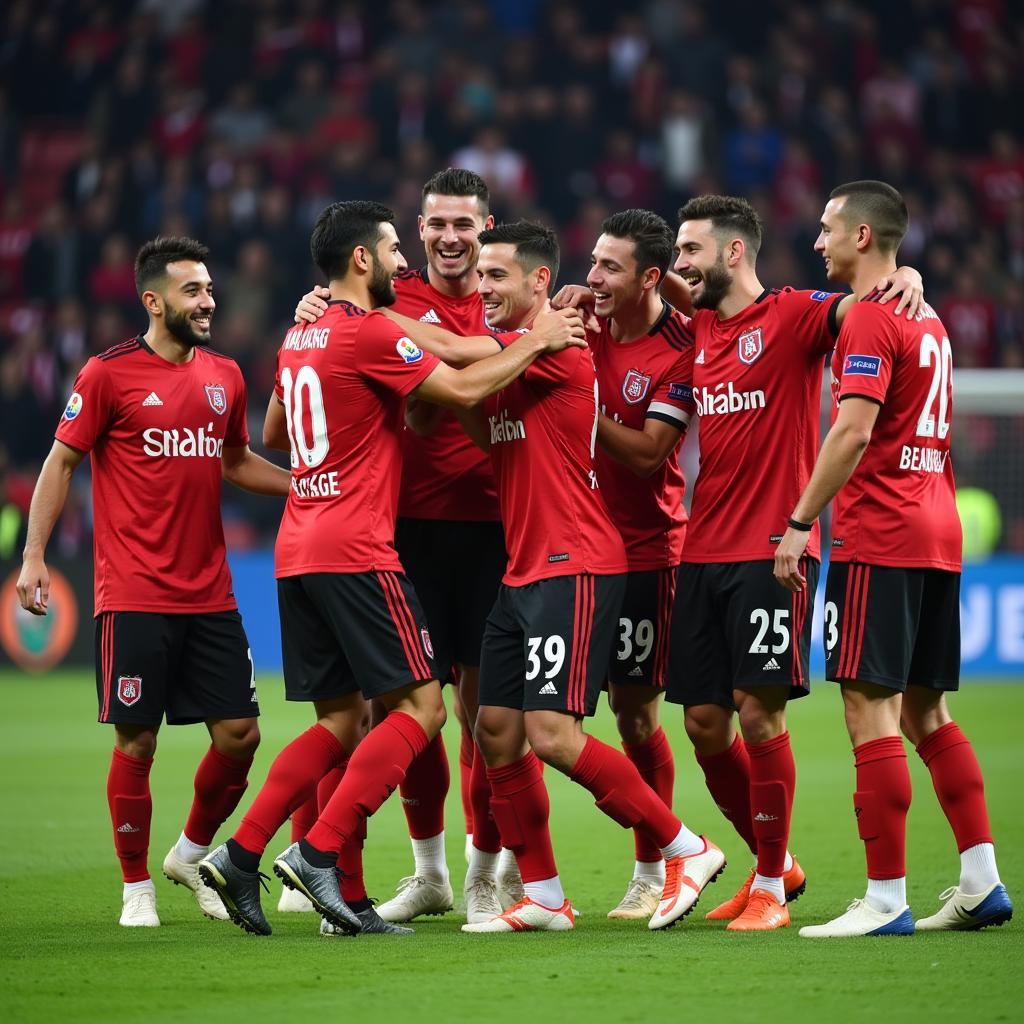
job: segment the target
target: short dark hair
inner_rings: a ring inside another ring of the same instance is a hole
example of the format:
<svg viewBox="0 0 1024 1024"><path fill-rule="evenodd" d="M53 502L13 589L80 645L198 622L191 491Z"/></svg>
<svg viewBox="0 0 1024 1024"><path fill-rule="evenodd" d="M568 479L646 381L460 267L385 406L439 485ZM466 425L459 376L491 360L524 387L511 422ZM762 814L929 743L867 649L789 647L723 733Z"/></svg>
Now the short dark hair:
<svg viewBox="0 0 1024 1024"><path fill-rule="evenodd" d="M209 256L209 250L204 244L192 238L159 236L142 245L137 254L135 262L135 280L137 292L140 297L161 279L166 278L167 265L174 262L189 261L205 263Z"/></svg>
<svg viewBox="0 0 1024 1024"><path fill-rule="evenodd" d="M718 235L726 233L742 237L751 253L751 261L759 250L762 241L763 227L760 217L749 202L741 197L709 194L696 197L690 200L679 209L678 214L681 223L690 220L710 220L714 232Z"/></svg>
<svg viewBox="0 0 1024 1024"><path fill-rule="evenodd" d="M541 266L547 266L551 273L548 292L552 293L558 275L560 258L558 240L554 231L540 223L526 220L520 220L515 222L499 224L490 229L486 229L479 234L478 239L481 246L489 244L510 244L516 247L515 259L527 273Z"/></svg>
<svg viewBox="0 0 1024 1024"><path fill-rule="evenodd" d="M474 172L467 169L450 167L433 174L424 185L422 191L422 198L424 202L429 194L445 196L474 196L478 199L482 214L486 218L489 212L489 189L483 178Z"/></svg>
<svg viewBox="0 0 1024 1024"><path fill-rule="evenodd" d="M660 271L660 279L664 278L672 261L674 237L668 223L654 212L642 209L629 209L611 215L602 222L601 231L616 238L632 240L634 247L634 253L638 266L638 275L652 266Z"/></svg>
<svg viewBox="0 0 1024 1024"><path fill-rule="evenodd" d="M381 224L394 221L394 211L375 201L353 200L336 202L324 209L315 223L310 242L310 250L314 262L328 280L343 278L348 271L348 264L354 250L358 245L373 248L381 236Z"/></svg>
<svg viewBox="0 0 1024 1024"><path fill-rule="evenodd" d="M908 229L909 215L904 199L899 191L887 183L873 180L861 180L840 185L830 193L830 199L847 198L840 215L849 227L853 222L868 224L880 251L888 255L897 251Z"/></svg>

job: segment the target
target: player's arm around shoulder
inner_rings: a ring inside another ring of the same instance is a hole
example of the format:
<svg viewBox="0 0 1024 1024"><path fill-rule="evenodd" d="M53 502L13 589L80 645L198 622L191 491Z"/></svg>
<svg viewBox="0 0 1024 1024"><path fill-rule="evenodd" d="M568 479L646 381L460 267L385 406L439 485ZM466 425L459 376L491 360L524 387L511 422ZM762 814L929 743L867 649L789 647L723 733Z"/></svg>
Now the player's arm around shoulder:
<svg viewBox="0 0 1024 1024"><path fill-rule="evenodd" d="M464 337L438 326L424 323L390 309L381 309L382 313L401 327L407 336L420 347L430 352L452 367L462 368L500 352L502 346L496 338L484 335Z"/></svg>
<svg viewBox="0 0 1024 1024"><path fill-rule="evenodd" d="M876 283L874 291L881 293L877 301L883 306L894 299L898 301L893 311L895 315L905 314L907 320L913 320L921 310L924 303L924 284L922 275L914 267L904 266L885 276ZM837 306L836 322L841 327L846 317L859 302L853 294L844 296Z"/></svg>
<svg viewBox="0 0 1024 1024"><path fill-rule="evenodd" d="M619 423L602 413L598 416L597 433L598 444L614 459L624 465L640 478L647 478L657 472L676 448L686 429L683 423L671 424L660 419L647 417L642 430L637 430Z"/></svg>

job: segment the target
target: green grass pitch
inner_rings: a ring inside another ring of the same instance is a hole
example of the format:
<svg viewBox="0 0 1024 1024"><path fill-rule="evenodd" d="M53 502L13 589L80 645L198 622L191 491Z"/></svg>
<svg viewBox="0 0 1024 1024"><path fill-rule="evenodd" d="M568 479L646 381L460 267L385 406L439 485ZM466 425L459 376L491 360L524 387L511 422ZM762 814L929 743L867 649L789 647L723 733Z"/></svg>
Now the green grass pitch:
<svg viewBox="0 0 1024 1024"><path fill-rule="evenodd" d="M825 684L789 715L799 771L792 845L808 873L808 892L793 908L794 927L766 935L728 935L700 913L732 893L749 867L749 857L710 800L683 735L679 710L669 707L663 716L677 753L676 811L724 846L730 866L688 919L670 931L651 934L643 923L609 923L604 914L620 898L632 867L632 838L597 812L587 794L550 770L553 836L566 892L583 913L575 934L487 936L461 935L459 913L419 923L410 938L321 939L312 915L277 915L278 881L265 901L275 934L265 940L201 918L190 894L157 876L160 930L118 928L120 885L103 794L111 733L95 723L95 696L90 672L35 677L1 674L0 781L3 815L0 845L0 1000L7 1021L300 1021L317 1019L410 1021L680 1021L1021 1020L1024 993L1021 920L975 934L922 934L909 939L815 942L798 938L797 926L834 916L863 891L863 857L851 809L853 771L837 691ZM985 772L1002 876L1024 916L1024 838L1020 723L1024 718L1024 686L968 683L953 702L954 713L974 742ZM939 892L958 878L957 852L922 765L911 753L915 800L909 822L909 895L912 908L920 917L937 909ZM164 730L152 777L155 805L151 866L154 872L181 828L190 801L192 772L206 745L202 727ZM370 893L384 899L412 865L400 808L394 799L370 821L365 872ZM244 809L280 747L308 723L304 706L285 705L277 678L261 680L263 742ZM448 852L458 895L464 868L461 812L455 784L448 802ZM604 739L615 743L612 717L603 708L592 728ZM453 722L447 728L451 754L458 746ZM287 845L285 829L268 852Z"/></svg>

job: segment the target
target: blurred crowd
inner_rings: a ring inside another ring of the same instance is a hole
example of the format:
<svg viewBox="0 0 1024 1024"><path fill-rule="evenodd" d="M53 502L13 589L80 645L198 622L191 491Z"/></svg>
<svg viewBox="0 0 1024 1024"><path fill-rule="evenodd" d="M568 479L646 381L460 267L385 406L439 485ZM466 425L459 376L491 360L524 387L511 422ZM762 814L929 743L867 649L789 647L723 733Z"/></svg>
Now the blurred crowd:
<svg viewBox="0 0 1024 1024"><path fill-rule="evenodd" d="M446 164L469 167L487 178L499 219L531 215L558 226L563 245L563 281L582 279L600 222L610 211L632 206L653 207L673 222L677 206L694 193L723 191L748 195L767 221L760 276L768 284L824 285L820 261L812 250L823 199L834 183L864 177L881 177L904 191L913 221L899 259L923 270L927 296L951 330L958 366L1024 366L1024 25L1010 0L767 0L726 4L649 0L626 5L595 0L383 0L377 3L318 0L8 0L0 14L0 464L7 502L23 507L76 370L87 357L145 328L131 272L138 243L157 234L191 234L210 245L217 301L214 344L242 363L255 420L259 420L272 382L274 352L298 297L316 280L308 252L308 232L319 210L334 198L377 198L394 207L409 264L422 261L415 225L422 181ZM274 502L245 505L239 497L232 542L252 544L275 525ZM89 529L72 506L58 542L74 551Z"/></svg>

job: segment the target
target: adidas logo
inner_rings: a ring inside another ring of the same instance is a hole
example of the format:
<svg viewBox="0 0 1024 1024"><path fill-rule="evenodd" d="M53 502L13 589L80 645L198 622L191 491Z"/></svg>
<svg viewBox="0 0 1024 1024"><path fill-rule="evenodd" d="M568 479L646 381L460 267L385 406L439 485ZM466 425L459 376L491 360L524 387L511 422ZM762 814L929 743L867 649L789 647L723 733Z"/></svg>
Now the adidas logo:
<svg viewBox="0 0 1024 1024"><path fill-rule="evenodd" d="M441 321L439 316L433 308L431 308L419 318L420 322L432 324L440 325Z"/></svg>
<svg viewBox="0 0 1024 1024"><path fill-rule="evenodd" d="M759 812L752 817L754 821L765 822L776 821L780 819L776 816L768 815L763 812Z"/></svg>
<svg viewBox="0 0 1024 1024"><path fill-rule="evenodd" d="M642 677L643 672L640 666L635 666L628 674L629 677Z"/></svg>
<svg viewBox="0 0 1024 1024"><path fill-rule="evenodd" d="M704 351L705 350L701 349L695 360L695 364L700 365L705 365L705 360Z"/></svg>
<svg viewBox="0 0 1024 1024"><path fill-rule="evenodd" d="M540 689L539 694L542 695L557 695L558 692L553 683L549 681Z"/></svg>
<svg viewBox="0 0 1024 1024"><path fill-rule="evenodd" d="M143 401L141 406L145 407L150 407L161 406L164 404L155 392L151 392Z"/></svg>
<svg viewBox="0 0 1024 1024"><path fill-rule="evenodd" d="M142 830L125 821L125 823L119 826L116 831L119 833L126 834L137 833Z"/></svg>
<svg viewBox="0 0 1024 1024"><path fill-rule="evenodd" d="M775 658L773 656L763 667L763 671L777 671L781 670L781 667Z"/></svg>

